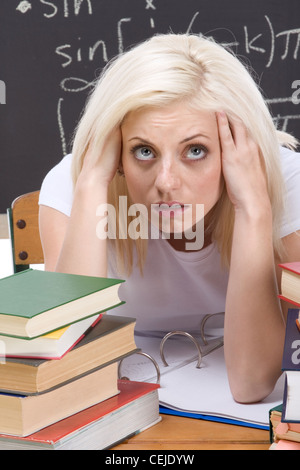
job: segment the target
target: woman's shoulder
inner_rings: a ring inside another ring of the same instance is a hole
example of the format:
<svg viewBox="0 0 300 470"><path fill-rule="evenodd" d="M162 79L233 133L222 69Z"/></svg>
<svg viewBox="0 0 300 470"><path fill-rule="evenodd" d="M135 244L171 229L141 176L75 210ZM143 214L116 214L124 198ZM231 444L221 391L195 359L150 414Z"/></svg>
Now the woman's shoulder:
<svg viewBox="0 0 300 470"><path fill-rule="evenodd" d="M298 152L285 147L280 147L280 157L282 170L284 177L287 177L296 172L300 172L300 153Z"/></svg>
<svg viewBox="0 0 300 470"><path fill-rule="evenodd" d="M39 204L49 206L69 216L71 211L73 196L73 185L71 173L72 155L68 154L61 159L46 175L41 186L39 198Z"/></svg>
<svg viewBox="0 0 300 470"><path fill-rule="evenodd" d="M70 174L71 169L72 155L73 154L67 154L54 166L52 168L47 174L45 178L45 179L51 177L56 177L60 175L64 176Z"/></svg>

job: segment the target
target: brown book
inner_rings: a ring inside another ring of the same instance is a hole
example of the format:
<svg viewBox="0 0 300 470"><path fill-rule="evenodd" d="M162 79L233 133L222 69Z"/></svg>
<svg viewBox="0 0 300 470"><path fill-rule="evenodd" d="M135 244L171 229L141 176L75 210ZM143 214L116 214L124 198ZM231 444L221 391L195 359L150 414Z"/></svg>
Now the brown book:
<svg viewBox="0 0 300 470"><path fill-rule="evenodd" d="M95 372L93 372L55 389L35 396L26 396L0 393L0 433L21 436L26 436L54 423L118 394L118 364L115 362L101 368Z"/></svg>
<svg viewBox="0 0 300 470"><path fill-rule="evenodd" d="M99 450L111 447L119 442L152 426L161 420L159 413L158 385L151 383L134 382L126 380L118 380L118 386L120 393L102 402L42 429L26 437L19 437L7 435L0 435L0 450Z"/></svg>
<svg viewBox="0 0 300 470"><path fill-rule="evenodd" d="M0 389L1 391L27 395L44 392L71 381L101 367L111 362L117 361L123 357L137 350L134 337L135 319L106 314L102 317L101 321L89 330L81 341L70 351L60 359L56 360L49 360L18 358L7 358L4 362L0 363Z"/></svg>

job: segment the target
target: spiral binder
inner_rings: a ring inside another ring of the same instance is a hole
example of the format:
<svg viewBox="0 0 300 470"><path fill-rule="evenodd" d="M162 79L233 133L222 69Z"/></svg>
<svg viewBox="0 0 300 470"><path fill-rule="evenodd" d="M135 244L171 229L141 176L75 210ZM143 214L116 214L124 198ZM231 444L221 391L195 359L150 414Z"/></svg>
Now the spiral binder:
<svg viewBox="0 0 300 470"><path fill-rule="evenodd" d="M211 348L207 347L204 349L193 335L187 332L179 330L175 330L165 334L161 341L159 349L162 362L165 367L169 367L165 357L164 347L166 342L170 337L175 336L183 336L189 339L194 344L198 354L197 359L196 368L201 368L202 358L213 351L223 346L224 342L224 338L221 336L217 342L214 341ZM205 315L202 320L200 326L200 336L202 341L205 346L209 346L210 343L205 334L205 326L207 322L210 318L215 317L219 315L224 316L224 312L217 312L219 313ZM153 364L156 370L156 383L160 383L161 371L159 366L156 360L149 354L143 351L137 351L132 354L138 354L145 357L150 360ZM119 373L119 378L130 380L128 379L130 378L122 376L121 369L123 360L121 360L119 364L118 375Z"/></svg>

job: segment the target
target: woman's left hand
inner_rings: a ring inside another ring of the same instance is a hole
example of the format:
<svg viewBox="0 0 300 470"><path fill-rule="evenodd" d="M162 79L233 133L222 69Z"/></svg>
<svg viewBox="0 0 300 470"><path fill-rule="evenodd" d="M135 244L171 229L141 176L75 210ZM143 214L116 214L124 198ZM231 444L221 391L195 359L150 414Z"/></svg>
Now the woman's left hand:
<svg viewBox="0 0 300 470"><path fill-rule="evenodd" d="M226 184L228 195L236 210L249 212L256 211L260 208L270 207L270 201L267 189L267 185L265 173L262 164L258 146L253 140L245 127L241 122L235 121L230 124L225 113L221 112L217 114L217 119L221 149L222 167L224 177Z"/></svg>

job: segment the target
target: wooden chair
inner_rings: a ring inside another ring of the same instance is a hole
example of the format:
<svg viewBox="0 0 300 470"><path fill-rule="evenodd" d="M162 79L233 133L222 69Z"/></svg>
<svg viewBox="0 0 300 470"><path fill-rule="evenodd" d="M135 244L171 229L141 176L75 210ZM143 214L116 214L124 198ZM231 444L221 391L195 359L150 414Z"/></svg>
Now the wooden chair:
<svg viewBox="0 0 300 470"><path fill-rule="evenodd" d="M39 221L38 217L39 209L38 203L39 191L35 191L20 196L15 199L10 207L7 211L8 216L10 236L12 247L13 262L14 272L16 273L28 269L30 264L43 264L44 262L43 252L40 239L39 230Z"/></svg>

